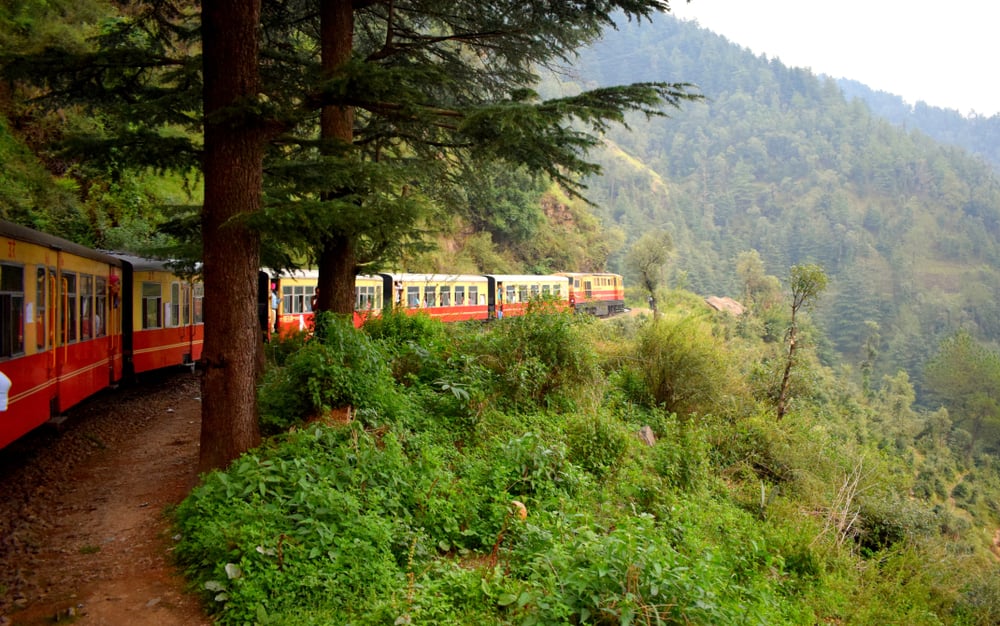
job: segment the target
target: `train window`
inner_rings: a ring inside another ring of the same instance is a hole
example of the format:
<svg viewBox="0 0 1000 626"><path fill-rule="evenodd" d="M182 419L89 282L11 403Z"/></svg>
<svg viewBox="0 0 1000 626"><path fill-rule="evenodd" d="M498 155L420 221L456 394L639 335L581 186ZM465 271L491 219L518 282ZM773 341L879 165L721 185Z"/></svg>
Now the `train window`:
<svg viewBox="0 0 1000 626"><path fill-rule="evenodd" d="M162 324L161 312L162 296L162 287L160 283L152 282L143 282L142 287L142 300L141 305L142 325L143 329L160 328Z"/></svg>
<svg viewBox="0 0 1000 626"><path fill-rule="evenodd" d="M517 294L517 285L506 285L506 302L511 303L516 302Z"/></svg>
<svg viewBox="0 0 1000 626"><path fill-rule="evenodd" d="M419 286L407 286L407 307L411 308L415 308L419 307L420 303L420 290Z"/></svg>
<svg viewBox="0 0 1000 626"><path fill-rule="evenodd" d="M593 290L592 283L589 279L584 284L585 296L590 299L593 295Z"/></svg>
<svg viewBox="0 0 1000 626"><path fill-rule="evenodd" d="M180 321L182 326L187 326L191 324L191 306L190 302L191 298L191 284L186 282L180 284L180 290L181 294L180 298L180 312L181 316Z"/></svg>
<svg viewBox="0 0 1000 626"><path fill-rule="evenodd" d="M519 285L519 298L521 302L527 302L529 298L527 285Z"/></svg>
<svg viewBox="0 0 1000 626"><path fill-rule="evenodd" d="M551 286L547 284L543 285L542 286L542 295L546 297L550 295L551 293Z"/></svg>
<svg viewBox="0 0 1000 626"><path fill-rule="evenodd" d="M181 293L180 282L171 282L170 300L165 307L165 327L176 327L180 325L181 321L180 313Z"/></svg>
<svg viewBox="0 0 1000 626"><path fill-rule="evenodd" d="M440 306L451 306L451 293L452 289L450 285L441 287L440 296Z"/></svg>
<svg viewBox="0 0 1000 626"><path fill-rule="evenodd" d="M355 309L359 311L363 311L380 308L376 303L376 290L375 286L356 286L355 290L356 296Z"/></svg>
<svg viewBox="0 0 1000 626"><path fill-rule="evenodd" d="M193 285L193 320L194 324L202 324L204 321L203 314L204 287L202 283L197 283Z"/></svg>
<svg viewBox="0 0 1000 626"><path fill-rule="evenodd" d="M465 304L465 286L461 285L456 285L454 289L455 304L460 306Z"/></svg>
<svg viewBox="0 0 1000 626"><path fill-rule="evenodd" d="M107 318L107 279L103 277L99 276L95 278L95 305L94 310L95 314L94 321L94 325L95 337L102 337L106 335L106 330L105 326Z"/></svg>
<svg viewBox="0 0 1000 626"><path fill-rule="evenodd" d="M62 280L63 292L62 296L65 308L60 323L62 324L61 333L64 342L72 342L77 340L77 275L72 273L62 273Z"/></svg>
<svg viewBox="0 0 1000 626"><path fill-rule="evenodd" d="M94 335L93 330L93 276L89 275L80 275L80 309L81 331L81 340L91 339Z"/></svg>
<svg viewBox="0 0 1000 626"><path fill-rule="evenodd" d="M311 311L311 301L312 297L315 292L315 286L295 285L282 285L283 309L284 313L289 314L299 314Z"/></svg>
<svg viewBox="0 0 1000 626"><path fill-rule="evenodd" d="M579 278L575 278L573 282L573 287L579 289L581 285L580 279Z"/></svg>
<svg viewBox="0 0 1000 626"><path fill-rule="evenodd" d="M430 285L424 287L424 306L428 307L432 307L436 306L436 286L428 286Z"/></svg>
<svg viewBox="0 0 1000 626"><path fill-rule="evenodd" d="M0 268L0 357L9 357L24 352L24 267L3 264Z"/></svg>
<svg viewBox="0 0 1000 626"><path fill-rule="evenodd" d="M479 302L478 287L473 285L468 287L468 302L470 305L483 304L482 302Z"/></svg>
<svg viewBox="0 0 1000 626"><path fill-rule="evenodd" d="M47 336L46 295L48 291L47 272L45 266L38 266L36 272L36 290L34 320L36 327L36 347L43 350L47 344Z"/></svg>
<svg viewBox="0 0 1000 626"><path fill-rule="evenodd" d="M536 299L539 295L540 291L539 286L538 284L532 284L530 287L530 296L532 299Z"/></svg>

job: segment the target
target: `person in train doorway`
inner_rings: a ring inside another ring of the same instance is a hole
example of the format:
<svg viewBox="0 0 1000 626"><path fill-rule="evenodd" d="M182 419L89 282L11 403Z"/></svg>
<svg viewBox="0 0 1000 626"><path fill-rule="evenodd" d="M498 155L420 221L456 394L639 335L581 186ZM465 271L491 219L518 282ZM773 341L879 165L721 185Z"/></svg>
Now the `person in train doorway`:
<svg viewBox="0 0 1000 626"><path fill-rule="evenodd" d="M496 300L497 304L497 320L503 319L503 294L504 292L503 283L499 282L497 284Z"/></svg>
<svg viewBox="0 0 1000 626"><path fill-rule="evenodd" d="M280 298L277 292L277 285L272 282L270 286L271 287L270 296L269 319L269 332L277 332L277 326L278 312L280 304Z"/></svg>
<svg viewBox="0 0 1000 626"><path fill-rule="evenodd" d="M315 286L313 295L311 299L311 311L315 313L318 308L319 293L320 291L318 286Z"/></svg>

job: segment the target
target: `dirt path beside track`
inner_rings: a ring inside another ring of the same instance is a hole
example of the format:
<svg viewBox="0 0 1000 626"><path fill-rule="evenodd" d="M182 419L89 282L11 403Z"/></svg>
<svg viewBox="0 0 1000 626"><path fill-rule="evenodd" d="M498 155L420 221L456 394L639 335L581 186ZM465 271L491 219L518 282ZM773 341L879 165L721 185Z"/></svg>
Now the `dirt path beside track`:
<svg viewBox="0 0 1000 626"><path fill-rule="evenodd" d="M131 388L109 391L73 410L61 433L44 428L0 453L0 626L17 625L32 626L64 621L82 625L199 626L211 623L175 568L170 555L174 541L165 512L182 500L196 481L200 418L199 382L197 376L181 369Z"/></svg>

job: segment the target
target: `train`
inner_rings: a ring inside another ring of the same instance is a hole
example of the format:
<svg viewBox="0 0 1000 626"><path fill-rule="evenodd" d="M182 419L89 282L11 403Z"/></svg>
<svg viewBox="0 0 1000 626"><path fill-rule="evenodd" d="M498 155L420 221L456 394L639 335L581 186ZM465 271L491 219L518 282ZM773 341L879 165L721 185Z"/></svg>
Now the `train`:
<svg viewBox="0 0 1000 626"><path fill-rule="evenodd" d="M498 319L507 316L523 315L531 301L541 298L549 299L557 306L600 317L608 317L625 311L623 278L619 275L610 273L559 273L548 275L448 274L385 273L374 275L358 275L355 280L354 324L360 327L368 317L380 315L385 307L404 311L409 314L422 314L446 322ZM268 301L259 302L262 323L268 326L268 331L282 337L311 328L313 316L312 300L318 280L318 272L314 270L299 270L287 274L275 273L261 275L262 290L268 288L278 296L276 314L267 314Z"/></svg>
<svg viewBox="0 0 1000 626"><path fill-rule="evenodd" d="M0 449L49 421L58 420L66 411L90 396L147 372L175 366L195 367L202 355L204 286L196 277L182 275L168 262L94 249L0 219ZM354 321L357 326L389 307L446 321L487 320L523 314L532 298L547 297L563 308L605 317L625 310L622 276L606 273L567 273L548 275L494 275L389 273L357 276L355 284L356 303ZM309 331L313 322L313 300L318 276L314 270L283 272L260 270L258 310L263 340Z"/></svg>

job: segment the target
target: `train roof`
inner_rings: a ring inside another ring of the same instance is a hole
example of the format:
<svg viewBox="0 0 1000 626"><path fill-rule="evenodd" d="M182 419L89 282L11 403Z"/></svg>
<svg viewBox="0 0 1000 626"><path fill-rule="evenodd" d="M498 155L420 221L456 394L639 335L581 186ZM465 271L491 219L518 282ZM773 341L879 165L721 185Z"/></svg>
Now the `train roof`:
<svg viewBox="0 0 1000 626"><path fill-rule="evenodd" d="M318 280L319 272L317 268L307 268L287 270L275 270L272 268L264 268L264 272L273 280L290 279L297 279L302 280L309 279ZM381 277L377 275L370 275L360 274L355 276L356 279L371 280L381 280Z"/></svg>
<svg viewBox="0 0 1000 626"><path fill-rule="evenodd" d="M618 277L622 275L610 272L560 272L557 274L570 277L595 276L613 276Z"/></svg>
<svg viewBox="0 0 1000 626"><path fill-rule="evenodd" d="M87 247L56 236L45 233L7 221L0 220L0 235L13 239L43 246L55 250L64 251L78 256L95 260L120 267L123 263L114 256Z"/></svg>
<svg viewBox="0 0 1000 626"><path fill-rule="evenodd" d="M485 282L487 278L483 275L471 274L444 274L422 273L394 273L380 275L390 277L393 281L410 282L434 283L447 282Z"/></svg>
<svg viewBox="0 0 1000 626"><path fill-rule="evenodd" d="M124 253L114 252L108 252L108 254L130 265L134 271L161 271L177 273L179 269L173 265L179 262L175 260L152 259Z"/></svg>
<svg viewBox="0 0 1000 626"><path fill-rule="evenodd" d="M486 276L500 282L512 282L516 283L525 282L559 282L563 283L567 282L567 277L564 275L550 274L552 275L528 275L506 274L494 274Z"/></svg>

